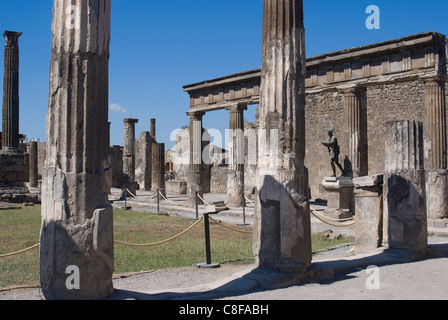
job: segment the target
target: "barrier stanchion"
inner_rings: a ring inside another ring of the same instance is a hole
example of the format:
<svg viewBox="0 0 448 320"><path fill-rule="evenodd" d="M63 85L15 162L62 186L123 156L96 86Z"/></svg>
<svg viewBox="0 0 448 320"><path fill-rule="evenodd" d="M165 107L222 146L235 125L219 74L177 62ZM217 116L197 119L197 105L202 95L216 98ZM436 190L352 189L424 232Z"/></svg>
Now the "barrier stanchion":
<svg viewBox="0 0 448 320"><path fill-rule="evenodd" d="M199 219L199 207L198 209L199 205L198 193L196 190L195 194L195 198L196 214L196 220Z"/></svg>
<svg viewBox="0 0 448 320"><path fill-rule="evenodd" d="M221 267L219 263L212 263L211 256L210 238L209 221L209 214L205 212L204 217L204 223L205 235L206 255L206 262L204 263L200 263L195 265L199 268L217 268Z"/></svg>
<svg viewBox="0 0 448 320"><path fill-rule="evenodd" d="M250 225L246 223L246 199L244 195L242 197L243 202L242 207L243 205L243 223L241 224L237 224L237 226L246 226Z"/></svg>
<svg viewBox="0 0 448 320"><path fill-rule="evenodd" d="M157 214L161 213L160 212L160 189L157 189Z"/></svg>
<svg viewBox="0 0 448 320"><path fill-rule="evenodd" d="M128 191L125 187L124 192L124 200L125 202L123 208L122 206L122 210L131 210L132 208L132 207L127 205L127 195Z"/></svg>

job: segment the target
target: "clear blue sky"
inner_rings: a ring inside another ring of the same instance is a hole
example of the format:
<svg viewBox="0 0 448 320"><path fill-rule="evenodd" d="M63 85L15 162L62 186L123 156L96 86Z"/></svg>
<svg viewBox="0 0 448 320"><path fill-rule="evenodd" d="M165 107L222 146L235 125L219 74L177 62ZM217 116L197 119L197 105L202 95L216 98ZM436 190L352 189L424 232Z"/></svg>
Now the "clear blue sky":
<svg viewBox="0 0 448 320"><path fill-rule="evenodd" d="M111 123L111 143L123 145L123 118L140 118L136 128L137 136L143 131L149 131L150 118L157 118L157 139L171 147L170 134L174 130L188 124L187 112L189 105L189 96L181 90L183 85L261 67L261 44L262 0L112 0L112 32L110 70L110 103L114 111L108 112ZM432 31L448 34L448 0L304 0L307 56L311 56L348 48L389 40L416 33ZM45 128L48 93L52 8L53 0L0 0L0 33L6 30L23 32L20 42L20 132L26 134L28 138L40 137L41 141L47 140ZM205 114L204 123L205 128L215 128L223 131L228 125L228 115L225 110ZM365 12L368 5L377 5L380 9L380 30L368 30L365 25L368 16ZM0 37L0 79L3 79L3 53L4 40ZM254 120L254 107L247 112L247 120Z"/></svg>

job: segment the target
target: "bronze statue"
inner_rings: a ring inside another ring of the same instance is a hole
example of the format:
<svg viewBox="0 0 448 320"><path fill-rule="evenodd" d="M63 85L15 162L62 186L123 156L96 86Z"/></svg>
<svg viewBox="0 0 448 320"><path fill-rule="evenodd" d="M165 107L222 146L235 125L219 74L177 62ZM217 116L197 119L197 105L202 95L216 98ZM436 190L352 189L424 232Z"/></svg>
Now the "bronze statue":
<svg viewBox="0 0 448 320"><path fill-rule="evenodd" d="M336 169L335 164L341 171L343 177L344 171L339 161L339 158L340 150L337 139L335 135L333 130L329 130L328 132L329 138L330 136L329 142L322 142L322 144L328 148L328 150L331 155L331 165L333 172L333 177L336 177Z"/></svg>

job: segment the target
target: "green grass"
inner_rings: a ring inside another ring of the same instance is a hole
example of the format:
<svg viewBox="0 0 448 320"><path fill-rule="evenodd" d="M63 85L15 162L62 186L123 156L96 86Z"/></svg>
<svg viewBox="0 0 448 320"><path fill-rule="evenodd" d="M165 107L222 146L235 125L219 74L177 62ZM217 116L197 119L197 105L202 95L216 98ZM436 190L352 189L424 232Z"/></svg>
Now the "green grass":
<svg viewBox="0 0 448 320"><path fill-rule="evenodd" d="M134 247L115 244L114 248L115 262L115 274L123 274L168 268L189 267L201 262L205 262L205 245L203 221L181 237L163 244L149 247ZM122 242L134 244L147 244L165 240L183 231L196 222L185 218L114 209L114 239ZM38 243L40 231L40 206L26 207L20 210L10 210L0 211L0 255L24 249ZM250 264L254 262L252 251L252 235L233 231L225 228L217 224L211 223L210 227L211 241L211 253L213 262L239 264ZM39 248L21 254L0 259L0 288L7 288L13 286L28 286L39 285ZM343 243L352 242L352 239L328 240L321 235L317 234L312 237L314 252ZM244 229L251 232L251 226Z"/></svg>

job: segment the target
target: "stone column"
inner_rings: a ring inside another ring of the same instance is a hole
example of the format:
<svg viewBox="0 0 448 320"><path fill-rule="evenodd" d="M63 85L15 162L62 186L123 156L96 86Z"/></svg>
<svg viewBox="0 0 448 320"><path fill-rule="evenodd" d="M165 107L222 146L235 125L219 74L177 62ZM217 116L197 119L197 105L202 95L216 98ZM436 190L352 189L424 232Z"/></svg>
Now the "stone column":
<svg viewBox="0 0 448 320"><path fill-rule="evenodd" d="M261 91L261 101L259 115L259 142L256 204L254 218L254 255L259 266L290 272L304 271L311 263L311 232L309 202L308 172L304 165L305 149L305 78L306 74L305 33L303 22L303 1L299 0L290 1L282 0L263 0L263 29Z"/></svg>
<svg viewBox="0 0 448 320"><path fill-rule="evenodd" d="M190 119L189 133L190 137L190 163L189 170L186 175L187 177L187 197L190 198L195 194L196 190L200 196L203 196L203 189L201 183L201 171L203 163L202 154L202 132L203 134L202 119L205 112L188 112L187 115L189 115ZM193 197L192 202L193 204L195 201Z"/></svg>
<svg viewBox="0 0 448 320"><path fill-rule="evenodd" d="M138 123L138 119L124 119L124 137L123 160L123 184L125 188L129 189L129 191L135 195L137 188L137 184L135 178L135 124Z"/></svg>
<svg viewBox="0 0 448 320"><path fill-rule="evenodd" d="M138 141L138 149L136 152L136 166L135 173L136 181L138 182L140 190L145 190L150 191L152 186L152 146L154 142L151 136L150 132L145 131L141 133L140 138Z"/></svg>
<svg viewBox="0 0 448 320"><path fill-rule="evenodd" d="M156 119L154 118L153 117L150 121L150 134L153 141L156 141Z"/></svg>
<svg viewBox="0 0 448 320"><path fill-rule="evenodd" d="M229 139L229 165L228 172L227 195L227 201L229 204L234 203L235 208L243 205L243 199L241 198L244 194L244 166L245 158L244 135L244 111L247 110L247 105L236 105L229 108L230 113L229 130L230 128ZM240 198L240 201L234 202Z"/></svg>
<svg viewBox="0 0 448 320"><path fill-rule="evenodd" d="M447 158L446 96L445 95L445 78L442 77L428 79L425 84L426 86L425 94L426 116L424 125L425 131L425 158L426 180L427 208L428 222L430 226L437 227L445 227L448 222L448 181Z"/></svg>
<svg viewBox="0 0 448 320"><path fill-rule="evenodd" d="M38 145L37 141L31 141L29 145L29 186L33 188L34 188L38 186Z"/></svg>
<svg viewBox="0 0 448 320"><path fill-rule="evenodd" d="M361 106L358 88L353 87L348 89L343 90L344 98L344 106L346 121L346 132L347 152L347 156L351 164L351 168L344 168L349 169L351 177L358 177L363 175L362 169L362 154L361 150L362 146L361 129Z"/></svg>
<svg viewBox="0 0 448 320"><path fill-rule="evenodd" d="M109 190L106 181L107 152L108 144L108 76L111 0L80 0L75 6L71 0L54 0L53 13L49 103L47 121L47 148L42 189L42 223L40 247L40 275L42 291L46 299L68 300L86 300L103 299L113 294L112 274L114 269L113 238L113 210L108 199ZM77 18L73 26L69 22L70 8Z"/></svg>
<svg viewBox="0 0 448 320"><path fill-rule="evenodd" d="M3 35L6 41L5 45L4 68L3 99L2 128L3 126L2 137L2 150L7 151L18 152L19 140L19 38L23 33L5 31Z"/></svg>
<svg viewBox="0 0 448 320"><path fill-rule="evenodd" d="M152 191L154 192L159 189L165 197L166 196L165 187L165 143L153 143L152 146Z"/></svg>
<svg viewBox="0 0 448 320"><path fill-rule="evenodd" d="M410 121L387 122L388 130L386 145L386 153L384 183L384 223L383 227L384 233L384 245L391 248L406 249L416 252L427 249L427 226L425 180L425 172L423 162L423 123Z"/></svg>

